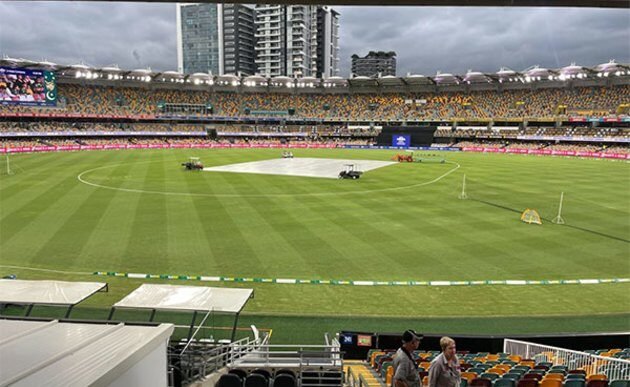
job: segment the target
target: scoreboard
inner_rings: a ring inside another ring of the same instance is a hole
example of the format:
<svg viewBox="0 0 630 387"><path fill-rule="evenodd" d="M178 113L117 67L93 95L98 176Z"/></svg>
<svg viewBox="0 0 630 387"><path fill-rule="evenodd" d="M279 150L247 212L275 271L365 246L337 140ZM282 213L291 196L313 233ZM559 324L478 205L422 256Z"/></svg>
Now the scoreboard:
<svg viewBox="0 0 630 387"><path fill-rule="evenodd" d="M0 104L4 105L8 104L34 106L56 106L57 100L57 92L56 77L54 73L50 71L16 68L0 67Z"/></svg>

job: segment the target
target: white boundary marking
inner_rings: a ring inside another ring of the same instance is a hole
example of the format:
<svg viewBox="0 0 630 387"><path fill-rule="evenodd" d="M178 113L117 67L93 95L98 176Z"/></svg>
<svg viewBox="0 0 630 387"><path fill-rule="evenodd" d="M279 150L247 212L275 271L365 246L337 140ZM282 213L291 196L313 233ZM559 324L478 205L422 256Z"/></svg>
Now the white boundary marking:
<svg viewBox="0 0 630 387"><path fill-rule="evenodd" d="M70 271L58 270L50 269L38 268L22 266L2 265L0 265L0 267L7 268L25 270L56 273L63 274L89 275L93 275L93 272L78 272Z"/></svg>
<svg viewBox="0 0 630 387"><path fill-rule="evenodd" d="M126 164L116 164L103 166L89 169L80 173L77 178L81 183L98 188L133 193L140 193L157 194L171 196L219 197L226 198L251 198L274 197L309 197L336 196L358 194L366 194L378 192L388 192L401 190L429 185L437 182L449 175L461 167L459 163L448 161L445 163L457 165L445 173L430 181L404 186L371 190L338 192L312 193L290 194L215 194L193 193L158 191L113 187L90 182L84 179L84 175L97 170L114 167ZM128 164L139 164L137 163L125 163ZM157 160L148 162L157 162Z"/></svg>

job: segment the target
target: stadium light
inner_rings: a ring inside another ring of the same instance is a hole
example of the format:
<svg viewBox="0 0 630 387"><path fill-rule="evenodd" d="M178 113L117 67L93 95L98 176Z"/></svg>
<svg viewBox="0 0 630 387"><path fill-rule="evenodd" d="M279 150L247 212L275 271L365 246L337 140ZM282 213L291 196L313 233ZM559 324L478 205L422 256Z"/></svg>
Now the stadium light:
<svg viewBox="0 0 630 387"><path fill-rule="evenodd" d="M82 75L83 74L79 71L77 71L75 75L75 78L80 78Z"/></svg>

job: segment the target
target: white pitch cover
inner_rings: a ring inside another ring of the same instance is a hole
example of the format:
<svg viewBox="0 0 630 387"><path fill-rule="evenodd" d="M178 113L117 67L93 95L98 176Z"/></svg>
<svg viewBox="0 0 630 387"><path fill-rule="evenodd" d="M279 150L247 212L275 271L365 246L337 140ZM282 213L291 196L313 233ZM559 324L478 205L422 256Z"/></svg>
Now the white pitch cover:
<svg viewBox="0 0 630 387"><path fill-rule="evenodd" d="M75 305L106 286L106 283L83 282L72 282L56 281L20 280L0 279L0 303L31 304Z"/></svg>
<svg viewBox="0 0 630 387"><path fill-rule="evenodd" d="M144 284L115 304L113 307L146 309L169 310L208 311L238 313L253 294L253 289L218 288L210 287L149 284Z"/></svg>

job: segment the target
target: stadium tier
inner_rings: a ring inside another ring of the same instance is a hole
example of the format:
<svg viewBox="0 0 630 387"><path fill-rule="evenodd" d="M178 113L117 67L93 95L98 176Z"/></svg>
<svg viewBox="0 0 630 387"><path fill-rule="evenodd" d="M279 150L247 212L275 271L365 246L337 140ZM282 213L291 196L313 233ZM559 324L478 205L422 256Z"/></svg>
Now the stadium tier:
<svg viewBox="0 0 630 387"><path fill-rule="evenodd" d="M628 113L630 98L630 86L590 87L498 90L485 90L465 92L436 92L413 94L400 92L379 94L331 93L322 94L288 93L216 92L151 88L99 86L87 84L70 84L58 83L57 107L31 107L7 105L0 108L2 114L20 113L75 114L121 116L142 116L146 119L160 116L268 118L334 120L341 121L414 121L519 120L528 119L553 121L558 118L581 117L617 117Z"/></svg>

